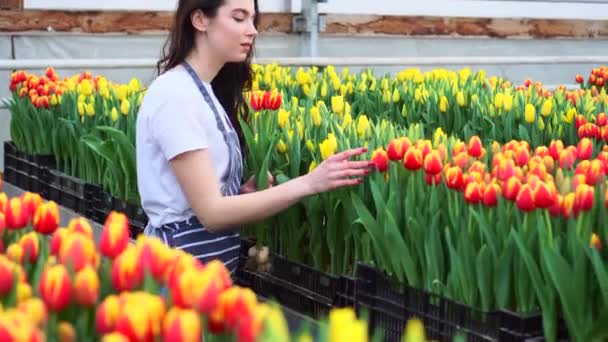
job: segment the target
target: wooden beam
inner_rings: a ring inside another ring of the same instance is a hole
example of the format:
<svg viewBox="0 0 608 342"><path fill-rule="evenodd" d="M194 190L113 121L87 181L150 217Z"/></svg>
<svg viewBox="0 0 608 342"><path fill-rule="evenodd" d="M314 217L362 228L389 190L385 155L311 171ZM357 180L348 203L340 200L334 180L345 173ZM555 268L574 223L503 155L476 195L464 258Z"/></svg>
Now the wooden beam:
<svg viewBox="0 0 608 342"><path fill-rule="evenodd" d="M509 38L608 38L608 21L547 19L457 18L406 16L351 15L333 14L326 16L326 24L324 34L381 34L411 36L463 36ZM136 12L130 11L81 11L9 10L0 12L0 32L54 31L64 32L106 33L115 32L136 33L168 30L172 25L173 12L159 11ZM269 13L261 15L260 32L293 33L292 26L293 13Z"/></svg>

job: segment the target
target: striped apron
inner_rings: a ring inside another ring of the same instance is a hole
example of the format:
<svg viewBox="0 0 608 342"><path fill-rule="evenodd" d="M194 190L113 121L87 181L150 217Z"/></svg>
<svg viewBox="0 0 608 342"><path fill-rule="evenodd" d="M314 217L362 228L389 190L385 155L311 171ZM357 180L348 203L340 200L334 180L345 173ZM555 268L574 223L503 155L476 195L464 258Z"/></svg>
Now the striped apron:
<svg viewBox="0 0 608 342"><path fill-rule="evenodd" d="M228 270L234 274L237 267L240 248L240 238L238 229L230 229L219 232L211 232L206 229L197 218L194 216L184 221L169 223L159 227L153 227L149 225L145 228L144 234L158 237L171 248L180 249L194 256L203 263L218 259L223 262ZM229 150L229 162L226 170L221 177L221 193L225 196L239 195L243 170L241 148L237 134L229 119L226 117L227 126L224 122L209 93L190 65L184 61L184 66L197 85L204 100L212 110L216 120L217 128L222 132L223 138Z"/></svg>

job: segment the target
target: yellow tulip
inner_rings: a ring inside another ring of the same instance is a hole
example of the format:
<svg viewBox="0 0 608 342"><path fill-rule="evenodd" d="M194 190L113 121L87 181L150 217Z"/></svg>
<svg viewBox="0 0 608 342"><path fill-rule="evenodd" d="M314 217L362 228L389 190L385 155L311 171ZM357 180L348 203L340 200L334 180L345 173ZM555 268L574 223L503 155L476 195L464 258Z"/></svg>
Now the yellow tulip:
<svg viewBox="0 0 608 342"><path fill-rule="evenodd" d="M361 114L358 118L357 125L357 134L361 137L366 137L369 132L370 128L370 124L368 119L366 115L365 114Z"/></svg>
<svg viewBox="0 0 608 342"><path fill-rule="evenodd" d="M404 334L401 342L427 342L424 326L422 322L418 319L411 319L407 321Z"/></svg>
<svg viewBox="0 0 608 342"><path fill-rule="evenodd" d="M442 95L440 99L440 100L439 108L442 113L448 112L447 111L449 103L447 97L444 95Z"/></svg>
<svg viewBox="0 0 608 342"><path fill-rule="evenodd" d="M80 100L77 104L77 108L80 115L83 116L85 112L84 102L80 102Z"/></svg>
<svg viewBox="0 0 608 342"><path fill-rule="evenodd" d="M510 94L508 93L504 95L503 105L506 112L510 112L512 108L513 104L513 96Z"/></svg>
<svg viewBox="0 0 608 342"><path fill-rule="evenodd" d="M494 106L497 108L495 109L499 109L503 108L504 102L504 94L502 93L498 93L495 95L494 102Z"/></svg>
<svg viewBox="0 0 608 342"><path fill-rule="evenodd" d="M343 116L342 127L343 129L347 127L352 121L352 116L348 113Z"/></svg>
<svg viewBox="0 0 608 342"><path fill-rule="evenodd" d="M279 127L282 128L286 126L289 122L290 112L284 109L285 108L280 108L280 109L277 114L278 118L277 119Z"/></svg>
<svg viewBox="0 0 608 342"><path fill-rule="evenodd" d="M130 108L130 101L127 99L123 99L125 100L121 101L121 113L124 115L128 115Z"/></svg>
<svg viewBox="0 0 608 342"><path fill-rule="evenodd" d="M574 107L569 109L565 117L563 117L563 121L566 123L571 124L577 114L576 107L575 109Z"/></svg>
<svg viewBox="0 0 608 342"><path fill-rule="evenodd" d="M313 153L315 152L315 147L313 143L309 138L306 142L306 146L312 154Z"/></svg>
<svg viewBox="0 0 608 342"><path fill-rule="evenodd" d="M386 90L383 90L383 92L382 99L383 103L390 103L391 101L391 95L390 91Z"/></svg>
<svg viewBox="0 0 608 342"><path fill-rule="evenodd" d="M457 94L457 103L460 107L464 107L466 104L464 94L462 91L459 91Z"/></svg>
<svg viewBox="0 0 608 342"><path fill-rule="evenodd" d="M315 126L319 128L322 122L322 118L319 109L316 107L312 107L310 111L311 116L314 127Z"/></svg>
<svg viewBox="0 0 608 342"><path fill-rule="evenodd" d="M119 116L116 107L113 107L111 111L111 120L114 122L118 121Z"/></svg>
<svg viewBox="0 0 608 342"><path fill-rule="evenodd" d="M339 114L343 114L344 108L344 100L343 96L332 96L331 100L332 110L334 113Z"/></svg>
<svg viewBox="0 0 608 342"><path fill-rule="evenodd" d="M393 103L398 103L400 100L400 93L397 88L395 88L392 95L392 99Z"/></svg>
<svg viewBox="0 0 608 342"><path fill-rule="evenodd" d="M536 112L535 107L531 104L526 104L525 109L524 117L525 121L529 123L533 123L535 122Z"/></svg>
<svg viewBox="0 0 608 342"><path fill-rule="evenodd" d="M545 99L541 111L541 115L545 117L549 116L550 115L552 111L553 103L551 99Z"/></svg>
<svg viewBox="0 0 608 342"><path fill-rule="evenodd" d="M117 96L119 101L126 99L129 90L128 86L123 84L123 85L118 86L118 87L116 90Z"/></svg>
<svg viewBox="0 0 608 342"><path fill-rule="evenodd" d="M308 169L308 173L312 172L317 166L316 162L313 160L310 164Z"/></svg>
<svg viewBox="0 0 608 342"><path fill-rule="evenodd" d="M279 152L279 153L283 153L283 154L287 152L288 151L288 147L282 139L280 139L276 146L276 147Z"/></svg>
<svg viewBox="0 0 608 342"><path fill-rule="evenodd" d="M95 115L95 111L94 107L92 103L89 103L85 105L85 109L88 116L93 116Z"/></svg>

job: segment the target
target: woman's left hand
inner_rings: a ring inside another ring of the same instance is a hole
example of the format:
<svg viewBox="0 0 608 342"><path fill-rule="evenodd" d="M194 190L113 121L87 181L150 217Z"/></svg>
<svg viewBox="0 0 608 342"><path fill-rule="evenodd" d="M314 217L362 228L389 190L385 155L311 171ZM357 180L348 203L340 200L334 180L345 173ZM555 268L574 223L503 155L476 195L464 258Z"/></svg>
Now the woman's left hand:
<svg viewBox="0 0 608 342"><path fill-rule="evenodd" d="M240 193L243 194L252 193L257 191L256 184L255 176L253 176L249 178L249 179L246 183L241 186ZM270 172L268 172L268 188L272 187L274 184L274 178Z"/></svg>

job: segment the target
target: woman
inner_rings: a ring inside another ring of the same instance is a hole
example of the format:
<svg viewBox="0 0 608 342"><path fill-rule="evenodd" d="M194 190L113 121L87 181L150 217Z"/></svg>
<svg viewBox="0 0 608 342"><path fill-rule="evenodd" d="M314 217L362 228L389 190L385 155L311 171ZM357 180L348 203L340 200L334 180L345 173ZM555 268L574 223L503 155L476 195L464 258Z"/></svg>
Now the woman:
<svg viewBox="0 0 608 342"><path fill-rule="evenodd" d="M352 161L348 158L365 153L363 148L348 150L335 155L323 162L311 173L256 193L253 178L241 187L242 171L241 134L236 112L247 112L247 106L242 94L250 85L252 74L250 63L253 45L256 35L257 2L253 0L179 0L174 26L167 43L165 54L158 64L159 76L149 87L138 114L136 136L138 185L143 207L150 220L144 234L158 236L169 246L181 249L195 256L204 263L216 258L223 262L232 273L237 265L240 243L237 227L247 223L262 220L278 213L308 196L341 187L359 184L371 165L369 161Z"/></svg>

